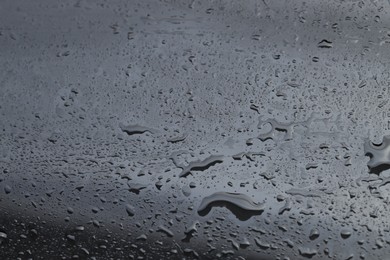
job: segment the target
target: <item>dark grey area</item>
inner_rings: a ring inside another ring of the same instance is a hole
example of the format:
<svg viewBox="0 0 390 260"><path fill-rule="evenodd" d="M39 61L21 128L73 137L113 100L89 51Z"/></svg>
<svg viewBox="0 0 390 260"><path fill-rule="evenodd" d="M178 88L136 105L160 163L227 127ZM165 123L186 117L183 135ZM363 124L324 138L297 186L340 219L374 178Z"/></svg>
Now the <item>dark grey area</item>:
<svg viewBox="0 0 390 260"><path fill-rule="evenodd" d="M390 259L390 224L389 220L390 188L390 103L390 6L388 1L280 1L120 0L38 1L0 0L0 259L343 259Z"/></svg>

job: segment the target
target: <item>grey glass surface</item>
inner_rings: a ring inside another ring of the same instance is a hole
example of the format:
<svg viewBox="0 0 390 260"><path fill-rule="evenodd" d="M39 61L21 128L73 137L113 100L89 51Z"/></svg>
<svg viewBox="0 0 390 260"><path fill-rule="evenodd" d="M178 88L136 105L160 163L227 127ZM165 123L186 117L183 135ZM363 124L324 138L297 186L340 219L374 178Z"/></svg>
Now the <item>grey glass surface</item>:
<svg viewBox="0 0 390 260"><path fill-rule="evenodd" d="M343 259L390 259L389 185L390 181L390 62L390 5L388 1L284 1L116 0L110 1L0 0L0 259Z"/></svg>

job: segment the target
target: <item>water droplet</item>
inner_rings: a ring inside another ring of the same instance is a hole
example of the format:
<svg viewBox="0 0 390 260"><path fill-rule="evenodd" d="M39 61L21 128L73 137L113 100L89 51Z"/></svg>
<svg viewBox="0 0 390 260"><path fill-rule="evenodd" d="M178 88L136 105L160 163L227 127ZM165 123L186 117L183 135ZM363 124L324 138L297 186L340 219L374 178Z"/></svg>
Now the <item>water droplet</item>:
<svg viewBox="0 0 390 260"><path fill-rule="evenodd" d="M343 239L347 239L348 238L352 235L352 231L349 229L344 228L344 229L341 230L340 234Z"/></svg>
<svg viewBox="0 0 390 260"><path fill-rule="evenodd" d="M256 215L261 214L264 210L264 203L257 203L253 202L251 198L246 195L242 194L235 193L221 192L217 192L203 199L198 209L198 213L203 216L208 214L212 207L217 206L223 206L227 208L238 218L242 220L248 220L252 215Z"/></svg>
<svg viewBox="0 0 390 260"><path fill-rule="evenodd" d="M5 185L4 190L6 194L8 194L12 192L12 188L8 185Z"/></svg>
<svg viewBox="0 0 390 260"><path fill-rule="evenodd" d="M185 177L193 170L201 170L201 171L205 170L211 166L217 164L215 163L219 163L223 162L223 157L225 156L217 155L213 155L203 160L194 161L188 164L188 166L184 167L182 171L179 175L179 177Z"/></svg>
<svg viewBox="0 0 390 260"><path fill-rule="evenodd" d="M331 41L324 39L323 40L319 42L317 46L320 48L332 48L333 46Z"/></svg>
<svg viewBox="0 0 390 260"><path fill-rule="evenodd" d="M134 207L129 204L126 204L126 211L128 215L132 217L133 215L134 217L135 213Z"/></svg>
<svg viewBox="0 0 390 260"><path fill-rule="evenodd" d="M310 232L309 238L312 240L314 240L318 238L320 234L318 229L312 229Z"/></svg>

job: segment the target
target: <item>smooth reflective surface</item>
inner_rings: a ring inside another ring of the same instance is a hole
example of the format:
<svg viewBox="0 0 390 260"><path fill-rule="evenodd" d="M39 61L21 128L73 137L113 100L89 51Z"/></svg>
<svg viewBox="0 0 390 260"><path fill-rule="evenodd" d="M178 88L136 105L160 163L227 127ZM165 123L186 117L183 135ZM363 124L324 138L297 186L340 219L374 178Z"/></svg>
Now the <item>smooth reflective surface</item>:
<svg viewBox="0 0 390 260"><path fill-rule="evenodd" d="M390 175L388 149L390 130L389 78L390 6L388 1L154 1L148 0L82 1L26 1L2 0L0 8L0 259L390 259L390 229L388 215Z"/></svg>

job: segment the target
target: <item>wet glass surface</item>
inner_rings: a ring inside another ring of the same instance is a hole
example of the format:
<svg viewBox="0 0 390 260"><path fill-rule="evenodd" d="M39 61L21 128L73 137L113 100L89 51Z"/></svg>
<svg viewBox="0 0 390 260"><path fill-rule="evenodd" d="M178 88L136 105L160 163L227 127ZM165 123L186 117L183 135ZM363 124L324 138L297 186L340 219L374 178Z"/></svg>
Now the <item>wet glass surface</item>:
<svg viewBox="0 0 390 260"><path fill-rule="evenodd" d="M389 81L390 6L388 1L283 1L117 0L39 1L1 0L0 9L0 259L341 259L390 259L390 224L388 214L390 199L390 126Z"/></svg>

